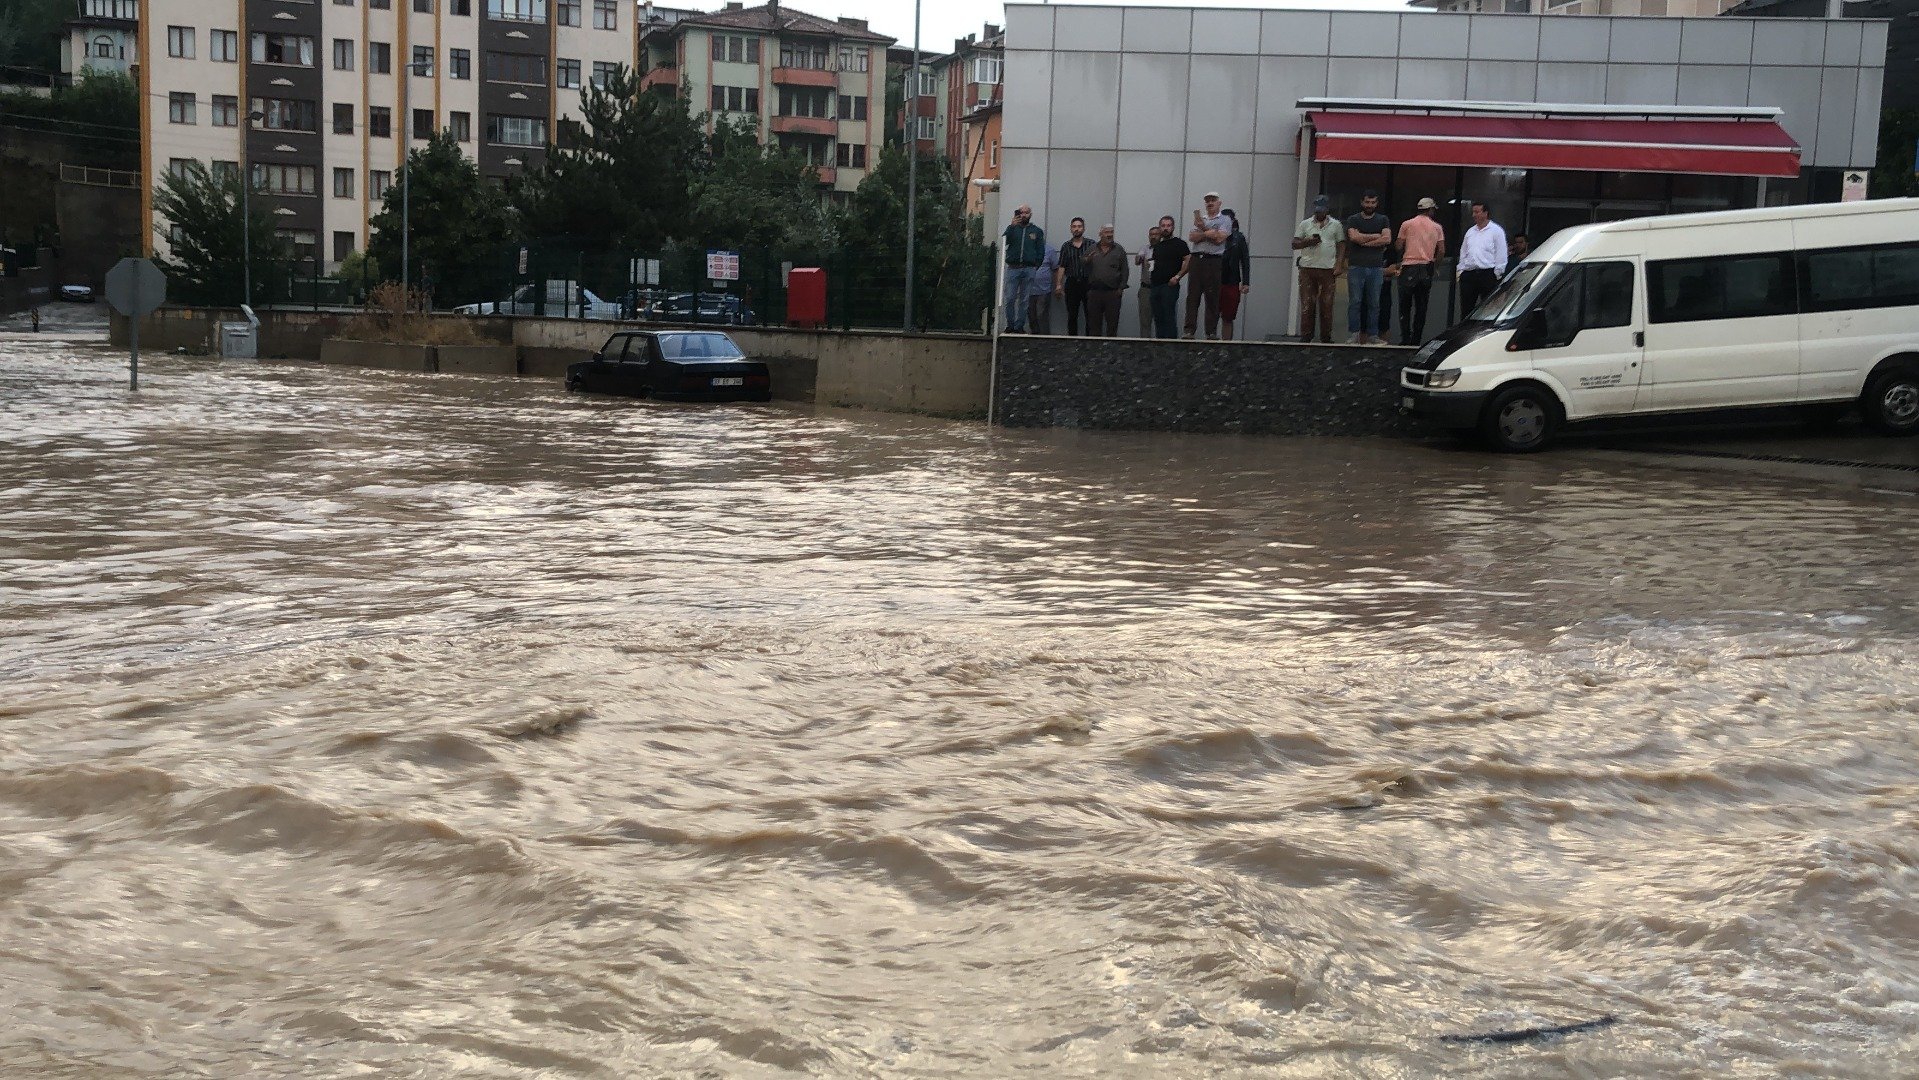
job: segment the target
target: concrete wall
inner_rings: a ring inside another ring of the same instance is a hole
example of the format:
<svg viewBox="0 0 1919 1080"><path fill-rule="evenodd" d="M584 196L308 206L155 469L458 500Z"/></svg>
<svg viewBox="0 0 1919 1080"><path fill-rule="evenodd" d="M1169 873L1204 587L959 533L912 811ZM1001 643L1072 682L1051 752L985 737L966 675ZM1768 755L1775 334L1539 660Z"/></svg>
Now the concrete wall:
<svg viewBox="0 0 1919 1080"><path fill-rule="evenodd" d="M436 370L442 373L493 375L518 375L520 371L519 349L511 345L461 346L442 345L435 347L437 365Z"/></svg>
<svg viewBox="0 0 1919 1080"><path fill-rule="evenodd" d="M1008 427L1059 427L1281 435L1408 435L1419 430L1398 412L1398 375L1410 352L1404 349L1327 345L1151 341L1132 339L1079 339L1010 335L1001 339L993 419Z"/></svg>
<svg viewBox="0 0 1919 1080"><path fill-rule="evenodd" d="M323 363L398 371L433 372L437 370L436 348L432 346L410 345L329 338L323 342L319 362Z"/></svg>

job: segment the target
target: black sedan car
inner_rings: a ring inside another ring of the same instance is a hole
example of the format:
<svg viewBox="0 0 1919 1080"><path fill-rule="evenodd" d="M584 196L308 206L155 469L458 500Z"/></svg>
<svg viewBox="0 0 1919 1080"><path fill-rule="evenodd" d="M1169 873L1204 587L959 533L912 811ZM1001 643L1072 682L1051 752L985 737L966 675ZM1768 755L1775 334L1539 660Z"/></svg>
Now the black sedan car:
<svg viewBox="0 0 1919 1080"><path fill-rule="evenodd" d="M565 385L571 390L679 400L718 401L770 401L770 379L766 364L748 359L729 337L720 331L633 331L613 334L593 359L568 366Z"/></svg>

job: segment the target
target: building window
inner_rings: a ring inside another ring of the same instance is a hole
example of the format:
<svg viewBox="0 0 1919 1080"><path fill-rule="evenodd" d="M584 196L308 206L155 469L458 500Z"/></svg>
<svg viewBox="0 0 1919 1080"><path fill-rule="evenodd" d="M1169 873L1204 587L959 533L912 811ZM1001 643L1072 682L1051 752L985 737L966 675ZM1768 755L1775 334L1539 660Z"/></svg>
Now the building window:
<svg viewBox="0 0 1919 1080"><path fill-rule="evenodd" d="M831 95L827 90L819 89L782 87L780 91L779 115L797 117L828 118Z"/></svg>
<svg viewBox="0 0 1919 1080"><path fill-rule="evenodd" d="M93 40L90 55L96 58L107 59L114 58L115 48L112 38L102 35Z"/></svg>
<svg viewBox="0 0 1919 1080"><path fill-rule="evenodd" d="M389 107L370 106L367 111L368 117L367 134L372 137L386 138L391 136L391 111Z"/></svg>
<svg viewBox="0 0 1919 1080"><path fill-rule="evenodd" d="M391 70L391 47L389 43L381 42L368 42L366 47L367 51L367 70L374 74L389 74Z"/></svg>
<svg viewBox="0 0 1919 1080"><path fill-rule="evenodd" d="M919 96L935 96L938 92L938 80L936 72L930 70L922 69L919 75Z"/></svg>
<svg viewBox="0 0 1919 1080"><path fill-rule="evenodd" d="M413 138L417 140L430 140L435 132L435 117L432 109L413 109L412 113L413 125Z"/></svg>
<svg viewBox="0 0 1919 1080"><path fill-rule="evenodd" d="M237 95L213 95L211 99L210 118L211 125L217 127L237 127L239 118Z"/></svg>
<svg viewBox="0 0 1919 1080"><path fill-rule="evenodd" d="M485 54L486 64L486 78L493 81L537 85L544 85L546 81L546 59L543 55L495 52L490 51Z"/></svg>
<svg viewBox="0 0 1919 1080"><path fill-rule="evenodd" d="M334 231L333 236L333 262L344 262L355 251L356 234L351 231Z"/></svg>
<svg viewBox="0 0 1919 1080"><path fill-rule="evenodd" d="M412 50L412 58L411 73L423 77L431 77L434 72L434 49L429 46L414 46Z"/></svg>
<svg viewBox="0 0 1919 1080"><path fill-rule="evenodd" d="M989 143L989 150L988 161L989 167L997 168L999 164L999 142L996 138Z"/></svg>
<svg viewBox="0 0 1919 1080"><path fill-rule="evenodd" d="M345 71L353 71L355 66L355 42L350 39L333 39L332 48L332 65L334 70Z"/></svg>
<svg viewBox="0 0 1919 1080"><path fill-rule="evenodd" d="M863 96L840 95L838 100L839 108L839 120L861 122L868 120L868 98Z"/></svg>
<svg viewBox="0 0 1919 1080"><path fill-rule="evenodd" d="M195 94L182 92L169 92L169 122L175 124L197 124L197 99Z"/></svg>
<svg viewBox="0 0 1919 1080"><path fill-rule="evenodd" d="M449 50L449 77L458 80L467 80L471 78L471 50L455 48Z"/></svg>
<svg viewBox="0 0 1919 1080"><path fill-rule="evenodd" d="M598 29L613 30L617 29L618 0L594 0L594 28Z"/></svg>
<svg viewBox="0 0 1919 1080"><path fill-rule="evenodd" d="M460 111L453 111L449 113L448 131L456 142L470 142L472 137L471 113Z"/></svg>
<svg viewBox="0 0 1919 1080"><path fill-rule="evenodd" d="M433 10L433 4L432 0L413 0L413 11L417 13L432 14Z"/></svg>
<svg viewBox="0 0 1919 1080"><path fill-rule="evenodd" d="M714 61L755 64L760 64L760 39L756 37L736 35L711 35L711 57Z"/></svg>
<svg viewBox="0 0 1919 1080"><path fill-rule="evenodd" d="M288 229L276 229L276 234L286 240L293 250L293 256L297 261L308 262L315 260L318 256L318 247L317 234L312 230Z"/></svg>
<svg viewBox="0 0 1919 1080"><path fill-rule="evenodd" d="M341 168L337 167L332 170L332 189L334 197L350 199L355 196L355 171L351 168Z"/></svg>
<svg viewBox="0 0 1919 1080"><path fill-rule="evenodd" d="M546 141L546 122L544 118L492 115L488 115L486 130L486 142L493 144L533 147L545 146Z"/></svg>
<svg viewBox="0 0 1919 1080"><path fill-rule="evenodd" d="M333 0L333 3L338 6L353 6L353 0Z"/></svg>
<svg viewBox="0 0 1919 1080"><path fill-rule="evenodd" d="M866 169L866 145L862 144L841 142L838 146L838 158L837 163L839 168Z"/></svg>
<svg viewBox="0 0 1919 1080"><path fill-rule="evenodd" d="M487 14L489 18L502 21L539 22L546 22L546 0L487 0Z"/></svg>
<svg viewBox="0 0 1919 1080"><path fill-rule="evenodd" d="M581 77L582 65L580 60L576 59L560 58L557 62L556 74L558 87L562 89L579 89L581 85Z"/></svg>
<svg viewBox="0 0 1919 1080"><path fill-rule="evenodd" d="M238 161L216 160L212 164L211 173L215 179L223 183L230 182L237 184L241 175Z"/></svg>
<svg viewBox="0 0 1919 1080"><path fill-rule="evenodd" d="M780 67L824 70L829 68L826 46L808 46L803 44L781 43Z"/></svg>
<svg viewBox="0 0 1919 1080"><path fill-rule="evenodd" d="M391 6L391 0L367 0L367 7L372 10L388 10Z"/></svg>
<svg viewBox="0 0 1919 1080"><path fill-rule="evenodd" d="M168 50L169 57L191 59L195 58L195 31L193 27L169 26L167 30Z"/></svg>
<svg viewBox="0 0 1919 1080"><path fill-rule="evenodd" d="M712 110L716 112L744 112L757 114L759 110L759 89L752 87L737 87L715 86L712 90Z"/></svg>
<svg viewBox="0 0 1919 1080"><path fill-rule="evenodd" d="M844 72L864 73L869 71L870 63L870 49L862 47L860 48L842 47L839 51L839 69Z"/></svg>
<svg viewBox="0 0 1919 1080"><path fill-rule="evenodd" d="M250 99L249 112L263 114L262 119L255 122L256 127L272 130L307 132L317 131L317 104L311 100L255 98Z"/></svg>
<svg viewBox="0 0 1919 1080"><path fill-rule="evenodd" d="M1003 66L1003 58L982 56L974 59L974 83L984 85L997 85L1002 82Z"/></svg>
<svg viewBox="0 0 1919 1080"><path fill-rule="evenodd" d="M317 166L270 163L254 163L251 168L254 190L277 195L299 195L310 196L316 193Z"/></svg>
<svg viewBox="0 0 1919 1080"><path fill-rule="evenodd" d="M917 117L915 122L916 134L916 139L922 141L929 141L935 139L935 126L934 117Z"/></svg>
<svg viewBox="0 0 1919 1080"><path fill-rule="evenodd" d="M216 62L238 62L238 31L214 29L209 31L209 59Z"/></svg>
<svg viewBox="0 0 1919 1080"><path fill-rule="evenodd" d="M315 43L313 38L300 35L256 32L250 35L251 47L251 60L255 63L310 67L315 64Z"/></svg>
<svg viewBox="0 0 1919 1080"><path fill-rule="evenodd" d="M337 134L350 135L354 133L354 106L350 103L334 103L332 107L332 131Z"/></svg>
<svg viewBox="0 0 1919 1080"><path fill-rule="evenodd" d="M184 180L187 176L193 159L181 158L169 158L168 173L172 178Z"/></svg>
<svg viewBox="0 0 1919 1080"><path fill-rule="evenodd" d="M390 171L382 170L373 170L369 172L368 193L370 198L376 200L384 199L391 188L392 175Z"/></svg>
<svg viewBox="0 0 1919 1080"><path fill-rule="evenodd" d="M112 19L126 21L135 21L139 18L137 0L85 0L83 7L85 15L92 18Z"/></svg>
<svg viewBox="0 0 1919 1080"><path fill-rule="evenodd" d="M593 67L592 81L597 88L606 89L613 77L615 72L619 65L614 62L607 62L595 61Z"/></svg>
<svg viewBox="0 0 1919 1080"><path fill-rule="evenodd" d="M557 18L560 26L577 27L581 25L581 10L579 0L557 0Z"/></svg>
<svg viewBox="0 0 1919 1080"><path fill-rule="evenodd" d="M471 17L471 0L448 0L447 7L447 14L454 16Z"/></svg>

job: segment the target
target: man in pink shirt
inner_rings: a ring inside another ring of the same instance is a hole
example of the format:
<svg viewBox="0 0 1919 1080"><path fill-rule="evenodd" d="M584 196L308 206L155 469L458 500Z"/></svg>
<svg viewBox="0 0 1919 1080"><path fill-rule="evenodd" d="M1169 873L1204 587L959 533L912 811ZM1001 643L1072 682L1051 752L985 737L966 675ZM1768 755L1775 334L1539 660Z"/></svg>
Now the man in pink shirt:
<svg viewBox="0 0 1919 1080"><path fill-rule="evenodd" d="M1436 261L1445 256L1445 236L1443 228L1433 219L1437 204L1431 197L1418 200L1416 214L1401 225L1395 241L1396 247L1402 252L1398 285L1401 345L1413 346L1422 345Z"/></svg>

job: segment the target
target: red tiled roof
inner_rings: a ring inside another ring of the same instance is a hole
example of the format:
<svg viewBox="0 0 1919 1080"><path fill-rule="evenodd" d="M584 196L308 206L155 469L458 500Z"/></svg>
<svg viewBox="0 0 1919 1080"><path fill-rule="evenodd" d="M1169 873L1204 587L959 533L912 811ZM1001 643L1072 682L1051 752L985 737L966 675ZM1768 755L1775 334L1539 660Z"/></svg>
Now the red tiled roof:
<svg viewBox="0 0 1919 1080"><path fill-rule="evenodd" d="M866 30L857 29L839 22L814 16L783 5L769 4L737 10L725 10L682 20L675 25L755 30L767 33L793 32L891 44L894 39Z"/></svg>

